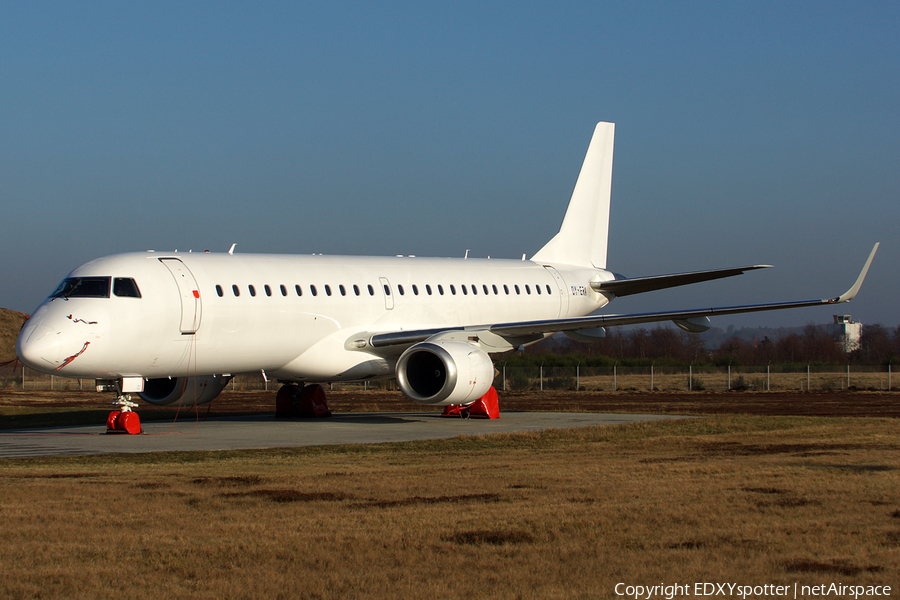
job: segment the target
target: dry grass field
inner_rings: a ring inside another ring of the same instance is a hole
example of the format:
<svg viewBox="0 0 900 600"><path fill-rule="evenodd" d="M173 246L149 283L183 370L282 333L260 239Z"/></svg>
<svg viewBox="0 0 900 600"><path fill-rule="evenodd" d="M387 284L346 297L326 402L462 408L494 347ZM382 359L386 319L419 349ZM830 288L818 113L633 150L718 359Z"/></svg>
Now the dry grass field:
<svg viewBox="0 0 900 600"><path fill-rule="evenodd" d="M0 308L0 363L11 361L16 359L15 348L16 339L21 328L27 318L26 314L4 308Z"/></svg>
<svg viewBox="0 0 900 600"><path fill-rule="evenodd" d="M771 394L722 394L657 404L685 408L749 405L749 414L716 414L702 419L397 444L244 451L0 460L0 566L0 596L12 598L398 598L615 598L615 584L646 585L688 583L892 585L894 597L900 588L900 427L896 418L773 416ZM877 394L860 404L871 414L896 414L896 394ZM602 402L653 403L622 394ZM558 399L559 405L577 405L590 395ZM510 397L505 407L534 400ZM244 396L235 406L253 405L253 396ZM834 402L821 401L822 412L836 409ZM842 403L853 404L856 394L846 394ZM809 407L815 393L795 407Z"/></svg>

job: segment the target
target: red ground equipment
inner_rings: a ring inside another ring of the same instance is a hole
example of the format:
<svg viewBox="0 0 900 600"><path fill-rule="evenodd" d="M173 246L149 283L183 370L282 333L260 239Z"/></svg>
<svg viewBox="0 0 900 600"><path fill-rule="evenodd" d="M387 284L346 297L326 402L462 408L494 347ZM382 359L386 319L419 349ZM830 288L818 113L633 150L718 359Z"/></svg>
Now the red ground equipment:
<svg viewBox="0 0 900 600"><path fill-rule="evenodd" d="M473 417L493 419L499 418L499 410L498 395L495 388L492 386L485 395L480 398L473 403L466 405L449 405L445 407L442 416L449 416L465 418Z"/></svg>

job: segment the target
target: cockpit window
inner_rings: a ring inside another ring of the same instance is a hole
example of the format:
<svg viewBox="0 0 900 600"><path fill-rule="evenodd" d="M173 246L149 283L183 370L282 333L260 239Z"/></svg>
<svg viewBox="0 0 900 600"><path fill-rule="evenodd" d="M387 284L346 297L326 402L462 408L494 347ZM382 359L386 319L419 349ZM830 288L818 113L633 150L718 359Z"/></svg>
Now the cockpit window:
<svg viewBox="0 0 900 600"><path fill-rule="evenodd" d="M68 278L64 279L57 289L51 296L53 298L108 298L110 295L110 277L82 277L80 278Z"/></svg>
<svg viewBox="0 0 900 600"><path fill-rule="evenodd" d="M115 278L113 282L113 292L116 297L127 297L140 298L141 296L140 292L136 283L133 278Z"/></svg>

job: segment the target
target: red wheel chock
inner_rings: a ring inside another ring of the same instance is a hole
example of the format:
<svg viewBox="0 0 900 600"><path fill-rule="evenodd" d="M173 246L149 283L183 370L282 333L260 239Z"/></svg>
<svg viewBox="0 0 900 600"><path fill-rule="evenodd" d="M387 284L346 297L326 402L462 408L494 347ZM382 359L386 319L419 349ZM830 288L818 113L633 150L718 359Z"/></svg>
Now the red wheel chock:
<svg viewBox="0 0 900 600"><path fill-rule="evenodd" d="M446 406L441 416L467 418L472 417L494 419L499 418L499 408L498 395L495 388L492 386L485 395L474 402L466 405L450 405Z"/></svg>

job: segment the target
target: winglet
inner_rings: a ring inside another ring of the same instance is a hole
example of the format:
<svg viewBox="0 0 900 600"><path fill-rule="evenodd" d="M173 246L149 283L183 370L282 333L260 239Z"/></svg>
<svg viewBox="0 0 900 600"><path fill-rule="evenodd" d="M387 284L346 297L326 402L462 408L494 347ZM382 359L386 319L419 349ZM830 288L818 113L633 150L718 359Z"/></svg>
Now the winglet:
<svg viewBox="0 0 900 600"><path fill-rule="evenodd" d="M832 303L840 303L847 302L854 298L858 292L864 280L876 252L881 242L877 242L874 246L862 270L853 286L846 292L842 295L830 301Z"/></svg>

